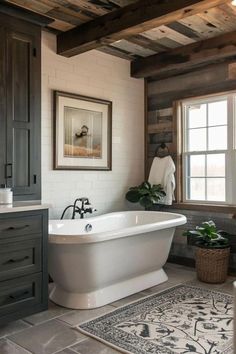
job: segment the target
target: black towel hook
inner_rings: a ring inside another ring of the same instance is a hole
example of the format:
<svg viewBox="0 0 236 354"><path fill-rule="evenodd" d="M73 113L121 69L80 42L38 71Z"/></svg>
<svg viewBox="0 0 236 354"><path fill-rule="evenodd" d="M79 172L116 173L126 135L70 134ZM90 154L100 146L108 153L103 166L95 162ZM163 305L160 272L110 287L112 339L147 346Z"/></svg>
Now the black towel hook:
<svg viewBox="0 0 236 354"><path fill-rule="evenodd" d="M168 146L167 147L166 143L162 142L162 143L158 145L155 151L155 156L160 158L165 157L170 155L170 152Z"/></svg>

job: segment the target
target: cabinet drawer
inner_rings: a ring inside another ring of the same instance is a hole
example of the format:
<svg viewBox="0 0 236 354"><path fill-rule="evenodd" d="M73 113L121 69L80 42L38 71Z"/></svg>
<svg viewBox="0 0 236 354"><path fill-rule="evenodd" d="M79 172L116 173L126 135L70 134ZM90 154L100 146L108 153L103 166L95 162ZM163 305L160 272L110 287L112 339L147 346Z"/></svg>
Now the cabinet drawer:
<svg viewBox="0 0 236 354"><path fill-rule="evenodd" d="M0 251L0 281L17 277L33 273L40 272L42 267L41 264L41 259L42 255L41 248L41 239L34 239L24 242L20 242L5 244L1 246Z"/></svg>
<svg viewBox="0 0 236 354"><path fill-rule="evenodd" d="M37 274L1 282L0 283L0 316L4 316L4 315L16 312L20 310L21 311L35 305L40 304L42 298L41 293L42 273L37 273Z"/></svg>
<svg viewBox="0 0 236 354"><path fill-rule="evenodd" d="M14 237L18 236L31 234L42 233L42 216L40 215L37 215L33 216L22 216L10 218L2 219L0 221L0 239Z"/></svg>

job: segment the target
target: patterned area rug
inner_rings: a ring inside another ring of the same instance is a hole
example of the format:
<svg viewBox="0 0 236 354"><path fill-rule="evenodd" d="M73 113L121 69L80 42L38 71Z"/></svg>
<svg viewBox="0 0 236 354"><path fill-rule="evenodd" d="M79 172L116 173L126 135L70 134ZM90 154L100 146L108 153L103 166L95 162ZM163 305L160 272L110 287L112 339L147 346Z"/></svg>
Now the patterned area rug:
<svg viewBox="0 0 236 354"><path fill-rule="evenodd" d="M191 353L202 354L233 354L232 340L233 338L233 297L229 295L197 287L185 285L180 285L157 294L152 295L117 309L109 313L78 326L78 330L103 342L125 353L140 354L187 354Z"/></svg>

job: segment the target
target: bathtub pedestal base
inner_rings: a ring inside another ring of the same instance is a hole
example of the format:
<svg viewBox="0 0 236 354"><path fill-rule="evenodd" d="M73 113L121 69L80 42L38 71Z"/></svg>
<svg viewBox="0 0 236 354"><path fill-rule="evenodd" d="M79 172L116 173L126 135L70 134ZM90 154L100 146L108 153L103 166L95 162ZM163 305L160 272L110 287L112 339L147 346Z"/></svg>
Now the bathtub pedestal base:
<svg viewBox="0 0 236 354"><path fill-rule="evenodd" d="M100 307L118 300L126 297L143 290L157 285L162 283L168 280L167 276L163 269L159 269L161 270L155 271L126 280L89 293L74 293L68 292L61 288L56 284L54 286L50 294L50 299L55 303L64 307L75 309L91 309Z"/></svg>

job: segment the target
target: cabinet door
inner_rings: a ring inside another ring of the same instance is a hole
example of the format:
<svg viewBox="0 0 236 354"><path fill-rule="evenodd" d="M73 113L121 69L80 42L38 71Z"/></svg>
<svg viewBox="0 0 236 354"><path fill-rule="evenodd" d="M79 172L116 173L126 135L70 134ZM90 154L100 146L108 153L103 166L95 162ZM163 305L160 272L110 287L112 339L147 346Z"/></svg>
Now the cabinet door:
<svg viewBox="0 0 236 354"><path fill-rule="evenodd" d="M17 312L26 312L28 308L33 308L40 304L42 300L42 294L41 290L42 282L42 273L37 273L35 274L26 276L11 280L0 282L0 323L3 324L4 317L6 317L12 314L17 314Z"/></svg>
<svg viewBox="0 0 236 354"><path fill-rule="evenodd" d="M1 245L0 252L0 285L2 280L7 280L12 279L29 274L35 273L41 271L42 255L41 238L34 238L36 239L27 240L23 242L8 243Z"/></svg>
<svg viewBox="0 0 236 354"><path fill-rule="evenodd" d="M5 110L6 106L5 81L6 83L5 76L6 69L5 66L5 31L3 27L0 27L0 184L4 184L6 183L5 178L5 174L6 152L6 114Z"/></svg>
<svg viewBox="0 0 236 354"><path fill-rule="evenodd" d="M37 44L37 40L34 35L28 34L24 32L7 29L6 55L7 71L7 163L5 168L7 183L13 189L15 200L26 199L36 199L40 198L40 105L40 49Z"/></svg>

